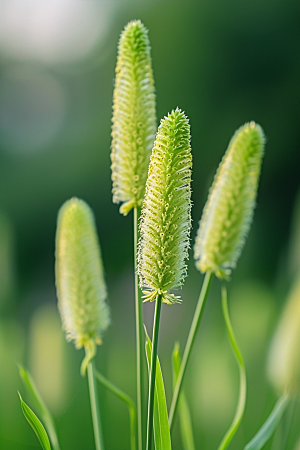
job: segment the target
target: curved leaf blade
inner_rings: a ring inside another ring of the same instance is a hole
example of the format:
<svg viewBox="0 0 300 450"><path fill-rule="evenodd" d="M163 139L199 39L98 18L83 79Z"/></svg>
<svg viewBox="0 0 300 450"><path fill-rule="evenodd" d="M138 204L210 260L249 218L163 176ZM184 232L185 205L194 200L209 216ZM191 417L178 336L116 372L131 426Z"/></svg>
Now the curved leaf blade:
<svg viewBox="0 0 300 450"><path fill-rule="evenodd" d="M43 450L51 450L49 439L45 430L45 429L40 421L34 413L23 400L20 394L19 392L19 394L21 405L22 411L26 419L31 427L35 433L40 443Z"/></svg>
<svg viewBox="0 0 300 450"><path fill-rule="evenodd" d="M154 409L154 428L155 450L171 450L171 441L169 425L168 420L168 416L165 393L164 385L161 368L158 357L157 358L156 373L155 386ZM150 364L151 360L152 348L152 343L145 329L146 337L146 352L148 367L148 371Z"/></svg>
<svg viewBox="0 0 300 450"><path fill-rule="evenodd" d="M235 414L232 422L230 426L222 440L217 450L225 450L233 438L236 432L239 427L243 417L245 408L246 400L247 383L246 378L246 373L243 358L238 346L231 323L228 309L227 294L227 290L224 284L221 289L222 293L222 303L223 315L225 323L226 330L230 343L233 352L239 368L240 379L239 386L239 396Z"/></svg>
<svg viewBox="0 0 300 450"><path fill-rule="evenodd" d="M193 433L191 416L187 400L185 396L184 391L181 391L178 407L180 426L181 437L184 450L195 450L195 446ZM175 387L180 367L181 361L179 349L179 345L177 342L174 347L172 358L173 380L173 387Z"/></svg>
<svg viewBox="0 0 300 450"><path fill-rule="evenodd" d="M244 450L258 450L262 449L266 442L271 438L277 427L287 406L289 401L289 397L287 395L283 395L276 403L271 413L263 425L259 430L253 438L244 448Z"/></svg>
<svg viewBox="0 0 300 450"><path fill-rule="evenodd" d="M130 419L130 428L131 446L131 450L136 450L136 425L137 417L136 408L134 403L131 398L115 385L101 374L99 371L95 370L95 376L98 382L113 394L116 396L128 406L129 413Z"/></svg>
<svg viewBox="0 0 300 450"><path fill-rule="evenodd" d="M26 369L19 365L19 373L22 380L25 386L28 390L31 396L39 410L39 414L40 414L50 438L50 440L53 446L54 450L60 450L60 447L58 439L54 421L52 416L48 408L42 398L30 374Z"/></svg>

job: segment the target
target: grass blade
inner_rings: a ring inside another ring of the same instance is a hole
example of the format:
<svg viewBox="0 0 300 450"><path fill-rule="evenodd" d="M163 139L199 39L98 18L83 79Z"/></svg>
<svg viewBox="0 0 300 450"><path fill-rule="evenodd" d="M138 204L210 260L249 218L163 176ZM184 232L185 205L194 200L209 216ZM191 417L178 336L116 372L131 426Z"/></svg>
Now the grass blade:
<svg viewBox="0 0 300 450"><path fill-rule="evenodd" d="M262 449L266 442L271 438L277 427L288 404L289 400L288 395L283 395L277 402L274 407L271 413L263 425L256 434L253 438L244 448L244 450L258 450Z"/></svg>
<svg viewBox="0 0 300 450"><path fill-rule="evenodd" d="M189 408L187 400L183 391L180 393L178 408L180 425L181 435L184 450L195 450L194 438L193 433L191 417ZM173 379L173 387L175 387L179 372L180 369L181 359L179 351L179 345L180 344L176 343L174 349L172 357Z"/></svg>
<svg viewBox="0 0 300 450"><path fill-rule="evenodd" d="M225 450L228 446L235 434L240 424L243 417L245 407L246 399L246 375L244 363L241 353L236 342L230 319L228 310L227 297L227 291L225 285L222 288L222 306L226 329L230 342L232 349L239 367L240 377L240 381L239 398L237 407L235 415L233 420L218 449L219 450Z"/></svg>
<svg viewBox="0 0 300 450"><path fill-rule="evenodd" d="M22 380L25 386L28 390L38 409L50 438L54 450L60 450L60 447L53 418L49 410L41 397L35 384L31 376L27 370L20 366L19 367L19 373Z"/></svg>
<svg viewBox="0 0 300 450"><path fill-rule="evenodd" d="M22 411L26 419L32 428L36 435L40 443L43 450L51 450L51 448L49 440L46 432L45 429L40 421L34 413L23 400L20 394L19 392L19 394L21 405Z"/></svg>
<svg viewBox="0 0 300 450"><path fill-rule="evenodd" d="M169 426L168 421L168 417L164 386L161 368L158 357L157 358L155 386L154 409L154 428L155 450L171 450L171 442ZM148 365L150 371L150 366L152 350L152 343L146 331L146 353Z"/></svg>
<svg viewBox="0 0 300 450"><path fill-rule="evenodd" d="M129 412L130 418L130 426L131 446L131 450L136 450L136 427L137 417L136 408L131 398L106 378L99 372L95 369L95 376L98 382L102 384L103 386L125 403L127 404Z"/></svg>
<svg viewBox="0 0 300 450"><path fill-rule="evenodd" d="M143 325L143 313L142 306L141 291L139 288L139 282L137 268L138 240L139 230L138 232L138 227L140 212L140 208L134 207L134 273L135 271L134 279L135 301L135 318L136 340L136 369L137 383L136 387L137 397L137 425L138 449L142 450L143 446L143 427L144 409L145 405L143 396L144 388L144 373L145 369L144 367L145 363Z"/></svg>
<svg viewBox="0 0 300 450"><path fill-rule="evenodd" d="M104 445L100 412L98 398L96 379L95 372L95 364L94 360L90 360L87 366L88 383L90 400L91 413L93 426L95 445L96 450L104 450ZM86 356L88 356L87 349L86 351Z"/></svg>
<svg viewBox="0 0 300 450"><path fill-rule="evenodd" d="M174 389L173 396L170 408L169 415L169 421L170 429L172 429L173 424L175 415L177 408L179 396L184 378L188 363L190 358L197 334L202 318L208 295L212 279L212 272L208 271L205 276L201 289L195 312L193 318L188 337L185 347L183 355L182 361L178 375L177 381Z"/></svg>

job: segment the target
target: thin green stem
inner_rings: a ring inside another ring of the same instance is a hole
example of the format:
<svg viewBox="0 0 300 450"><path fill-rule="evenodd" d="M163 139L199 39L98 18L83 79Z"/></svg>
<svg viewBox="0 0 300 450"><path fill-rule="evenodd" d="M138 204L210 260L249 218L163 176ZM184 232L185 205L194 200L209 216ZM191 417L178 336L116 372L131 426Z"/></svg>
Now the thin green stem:
<svg viewBox="0 0 300 450"><path fill-rule="evenodd" d="M222 289L222 304L223 314L225 322L227 334L230 341L231 346L239 367L240 377L240 383L239 398L237 407L235 415L233 420L218 449L218 450L222 450L226 449L236 432L241 422L244 412L246 400L246 375L244 363L242 356L237 344L234 334L229 315L227 299L227 291L225 286L223 284Z"/></svg>
<svg viewBox="0 0 300 450"><path fill-rule="evenodd" d="M131 450L136 450L136 408L131 398L125 393L106 378L99 372L95 369L95 376L98 381L106 388L115 395L121 400L127 404L129 410L130 420L130 426L131 446Z"/></svg>
<svg viewBox="0 0 300 450"><path fill-rule="evenodd" d="M169 414L169 422L170 430L174 422L174 419L178 403L179 396L187 366L199 327L202 317L208 294L212 277L212 273L208 271L205 276L192 322L180 367L180 368L173 395L172 401Z"/></svg>
<svg viewBox="0 0 300 450"><path fill-rule="evenodd" d="M274 434L272 441L272 443L271 450L281 450L281 443L283 431L282 421L279 422L278 428Z"/></svg>
<svg viewBox="0 0 300 450"><path fill-rule="evenodd" d="M90 400L92 417L94 433L95 443L96 450L104 450L104 446L102 433L98 403L97 388L95 380L94 366L94 362L90 361L87 366L88 378L89 391L90 395Z"/></svg>
<svg viewBox="0 0 300 450"><path fill-rule="evenodd" d="M143 324L142 303L141 299L139 295L138 278L137 269L137 255L138 233L138 211L136 206L134 209L134 257L135 279L135 308L136 330L136 356L137 360L136 364L137 370L137 420L138 442L138 450L142 450L143 444L142 438L143 412L143 347L142 343L143 329Z"/></svg>
<svg viewBox="0 0 300 450"><path fill-rule="evenodd" d="M146 450L151 450L152 446L153 428L153 420L154 398L155 387L156 369L157 353L160 315L161 310L162 296L158 294L156 301L154 320L153 328L152 341L152 347L151 362L149 376L149 387L148 406L147 427L147 431Z"/></svg>
<svg viewBox="0 0 300 450"><path fill-rule="evenodd" d="M286 400L289 401L288 410L284 410L279 424L275 433L274 434L272 443L271 450L285 450L286 446L295 411L295 407L297 402L297 396L293 397L295 398L288 397L288 390L285 394L286 396ZM288 418L287 416L288 413Z"/></svg>
<svg viewBox="0 0 300 450"><path fill-rule="evenodd" d="M280 448L281 450L285 450L287 446L288 441L293 420L295 413L296 406L297 402L297 396L295 396L290 403L289 407L288 405L288 410L285 414L285 419L283 423L283 428L281 438L281 444Z"/></svg>

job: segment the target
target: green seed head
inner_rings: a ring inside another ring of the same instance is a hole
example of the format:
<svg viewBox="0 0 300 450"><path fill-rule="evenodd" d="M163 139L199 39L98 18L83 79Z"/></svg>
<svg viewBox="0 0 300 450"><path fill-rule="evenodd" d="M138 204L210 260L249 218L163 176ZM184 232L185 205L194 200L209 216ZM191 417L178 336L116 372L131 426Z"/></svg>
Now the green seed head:
<svg viewBox="0 0 300 450"><path fill-rule="evenodd" d="M156 126L155 97L148 31L138 19L128 23L121 35L119 43L114 94L113 99L112 140L111 164L113 187L113 203L126 202L120 207L120 212L126 215L131 209L142 205L144 194L150 155L155 136Z"/></svg>
<svg viewBox="0 0 300 450"><path fill-rule="evenodd" d="M228 148L219 166L204 209L194 248L194 254L197 268L203 272L210 270L217 276L221 278L230 275L231 271L235 266L245 241L252 220L255 203L265 139L261 127L253 122L250 122L238 129L231 140Z"/></svg>
<svg viewBox="0 0 300 450"><path fill-rule="evenodd" d="M59 212L56 239L56 283L58 299L58 304L63 326L68 340L74 340L77 347L89 347L93 342L100 343L102 333L109 324L109 311L105 300L107 295L100 250L92 211L85 202L76 198L72 198L63 205Z"/></svg>
<svg viewBox="0 0 300 450"><path fill-rule="evenodd" d="M138 269L141 287L146 289L145 294L147 300L155 300L158 294L162 295L162 301L168 304L181 300L167 291L181 286L187 273L187 267L185 261L188 257L189 239L191 224L191 174L192 160L190 144L190 127L187 118L181 110L177 109L161 120L152 153L147 182L145 198L143 204L140 226L141 237L139 242L138 261Z"/></svg>

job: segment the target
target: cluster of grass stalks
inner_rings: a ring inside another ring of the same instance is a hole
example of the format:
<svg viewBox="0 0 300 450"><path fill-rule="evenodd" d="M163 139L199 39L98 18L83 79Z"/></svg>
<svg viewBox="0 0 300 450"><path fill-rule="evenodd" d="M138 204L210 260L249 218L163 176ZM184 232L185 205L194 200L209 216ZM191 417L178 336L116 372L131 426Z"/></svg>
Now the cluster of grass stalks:
<svg viewBox="0 0 300 450"><path fill-rule="evenodd" d="M121 203L120 212L127 216L133 209L134 237L136 349L137 393L135 402L95 368L95 356L103 335L110 323L110 318L101 252L92 211L83 200L72 198L61 207L58 218L56 241L56 282L59 310L67 339L74 341L76 348L84 348L85 354L81 366L81 375L88 378L93 426L96 450L105 450L101 424L101 413L97 395L98 382L127 404L130 417L130 450L171 450L174 419L178 413L183 450L199 449L200 443L195 444L189 406L183 391L184 379L214 275L220 280L223 317L230 344L239 368L239 398L234 417L219 446L219 450L225 450L233 438L243 418L247 389L245 365L232 328L228 306L226 285L242 251L253 218L265 141L263 129L252 120L237 129L231 140L217 171L203 212L194 246L194 258L197 269L205 275L182 357L176 343L173 354L173 397L168 411L162 371L158 357L160 315L162 303L171 306L185 301L176 292L183 284L187 275L187 262L190 246L192 157L190 128L188 116L178 106L162 118L156 132L155 92L148 33L144 25L138 20L129 23L122 32L119 43L113 104L112 147L111 158L113 202ZM270 371L280 392L279 400L265 423L249 443L245 443L245 450L260 450L273 434L296 389L300 363L295 357L300 336L299 288L297 284L276 335L270 360ZM41 422L20 396L23 413L38 437L41 447L45 450L61 450L53 419L28 372L21 367L20 374L35 401ZM156 302L151 338L143 328L142 301ZM148 363L148 395L146 399L143 372L144 360ZM285 359L284 370L276 368L276 356L280 350Z"/></svg>

